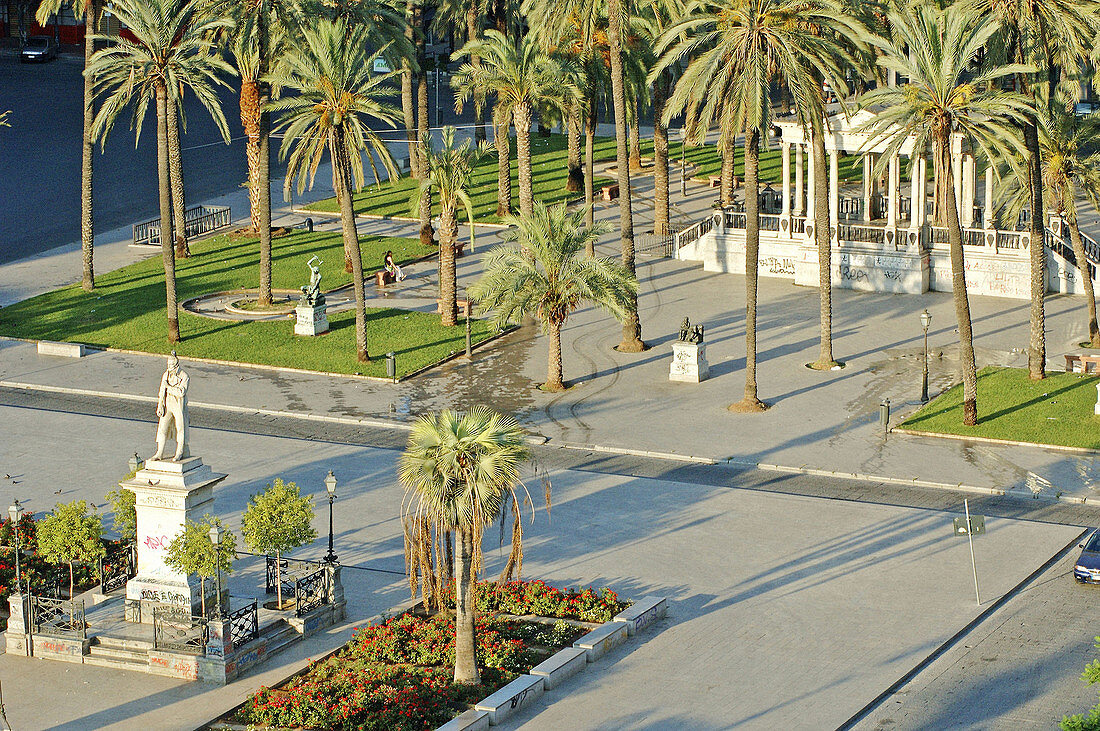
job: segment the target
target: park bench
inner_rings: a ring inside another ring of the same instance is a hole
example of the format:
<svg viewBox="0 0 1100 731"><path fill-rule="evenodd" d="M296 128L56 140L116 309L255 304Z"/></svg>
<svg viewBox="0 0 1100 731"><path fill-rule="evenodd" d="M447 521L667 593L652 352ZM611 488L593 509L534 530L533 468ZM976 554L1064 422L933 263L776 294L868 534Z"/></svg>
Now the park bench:
<svg viewBox="0 0 1100 731"><path fill-rule="evenodd" d="M1100 375L1100 354L1096 355L1082 354L1065 354L1066 368L1066 372L1087 373L1092 373Z"/></svg>
<svg viewBox="0 0 1100 731"><path fill-rule="evenodd" d="M619 186L616 184L612 184L601 187L601 194L602 200L609 202L619 197Z"/></svg>
<svg viewBox="0 0 1100 731"><path fill-rule="evenodd" d="M708 187L713 188L717 188L721 187L721 175L709 175L708 178Z"/></svg>
<svg viewBox="0 0 1100 731"><path fill-rule="evenodd" d="M467 317L469 313L469 301L466 299L457 299L457 304L458 314L463 317ZM443 304L442 299L437 299L437 313L442 315L443 309Z"/></svg>

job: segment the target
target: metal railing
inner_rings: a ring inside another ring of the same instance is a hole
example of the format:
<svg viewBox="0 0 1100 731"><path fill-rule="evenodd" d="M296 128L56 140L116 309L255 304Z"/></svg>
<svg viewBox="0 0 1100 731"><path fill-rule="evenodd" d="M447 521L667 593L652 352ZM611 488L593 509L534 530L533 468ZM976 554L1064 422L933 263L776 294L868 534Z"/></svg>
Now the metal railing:
<svg viewBox="0 0 1100 731"><path fill-rule="evenodd" d="M255 640L258 636L258 611L257 602L254 598L250 603L236 610L232 611L229 615L232 645L236 648Z"/></svg>
<svg viewBox="0 0 1100 731"><path fill-rule="evenodd" d="M686 245L693 243L713 229L714 221L714 217L709 215L697 223L673 235L675 240L674 245L677 250Z"/></svg>
<svg viewBox="0 0 1100 731"><path fill-rule="evenodd" d="M885 228L867 225L849 224L837 224L837 236L840 241L864 243L870 243L881 244L885 242Z"/></svg>
<svg viewBox="0 0 1100 731"><path fill-rule="evenodd" d="M184 235L188 239L229 226L232 222L231 209L227 207L208 207L199 205L186 209L184 216ZM161 219L157 218L134 224L132 228L133 245L160 245L160 237Z"/></svg>
<svg viewBox="0 0 1100 731"><path fill-rule="evenodd" d="M301 578L314 572L324 564L319 561L304 560L282 557L279 561L278 581L282 584L282 594L291 595L295 590L296 582ZM267 555L266 560L266 576L265 593L270 594L277 594L276 561L274 556Z"/></svg>
<svg viewBox="0 0 1100 731"><path fill-rule="evenodd" d="M101 593L106 595L125 587L127 581L136 574L135 548L134 543L120 546L99 559L97 572L100 579Z"/></svg>
<svg viewBox="0 0 1100 731"><path fill-rule="evenodd" d="M189 608L171 606L153 607L154 649L164 650L204 656L208 639L207 619L192 616Z"/></svg>
<svg viewBox="0 0 1100 731"><path fill-rule="evenodd" d="M83 600L65 600L51 597L31 596L31 634L65 638L87 639L87 630Z"/></svg>
<svg viewBox="0 0 1100 731"><path fill-rule="evenodd" d="M1049 227L1045 229L1045 241L1048 247L1060 255L1072 266L1080 268L1073 248L1068 225L1062 223L1062 237ZM1100 244L1087 235L1080 233L1084 245L1087 263L1088 274L1090 278L1097 279L1097 269L1100 265Z"/></svg>
<svg viewBox="0 0 1100 731"><path fill-rule="evenodd" d="M635 249L637 253L665 257L673 257L676 249L677 233L673 232L665 236L661 236L653 233L645 233L637 236L635 242Z"/></svg>
<svg viewBox="0 0 1100 731"><path fill-rule="evenodd" d="M296 616L300 617L320 606L328 603L328 569L322 566L320 569L296 581L294 591Z"/></svg>

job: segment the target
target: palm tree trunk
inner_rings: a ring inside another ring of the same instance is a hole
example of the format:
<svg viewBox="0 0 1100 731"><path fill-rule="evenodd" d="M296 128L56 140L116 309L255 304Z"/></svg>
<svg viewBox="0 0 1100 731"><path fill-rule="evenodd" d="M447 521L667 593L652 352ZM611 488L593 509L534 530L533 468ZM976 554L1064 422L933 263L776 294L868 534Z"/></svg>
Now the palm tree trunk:
<svg viewBox="0 0 1100 731"><path fill-rule="evenodd" d="M260 284L259 301L263 306L272 302L272 242L271 219L270 170L270 118L267 112L261 110L260 121L258 173L256 182L258 189L259 219L260 273ZM268 96L266 85L261 85L261 104L266 103Z"/></svg>
<svg viewBox="0 0 1100 731"><path fill-rule="evenodd" d="M168 94L166 86L162 83L157 83L155 90L155 99L157 115L157 143L159 198L159 204L161 224L159 235L166 283L166 308L168 324L168 339L170 343L180 342L180 337L175 276L175 261L172 231L172 208L169 163L168 124Z"/></svg>
<svg viewBox="0 0 1100 731"><path fill-rule="evenodd" d="M330 158L333 163L333 170L338 171L337 180L341 193L340 200L341 218L345 257L351 259L353 286L356 304L355 315L357 361L362 362L369 362L366 332L365 293L361 253L351 195L352 194L346 158L347 152L343 139L342 130L338 129L330 143Z"/></svg>
<svg viewBox="0 0 1100 731"><path fill-rule="evenodd" d="M517 134L517 161L519 184L519 199L521 215L532 216L534 206L530 142L531 108L527 102L522 102L515 105L513 113L513 121Z"/></svg>
<svg viewBox="0 0 1100 731"><path fill-rule="evenodd" d="M568 143L567 168L568 172L566 186L566 190L570 192L577 192L581 190L584 184L581 160L581 140L583 124L580 117L581 111L579 105L571 109L566 119L567 137Z"/></svg>
<svg viewBox="0 0 1100 731"><path fill-rule="evenodd" d="M945 180L944 193L947 197L945 209L952 270L952 286L960 339L960 364L963 380L963 423L967 426L977 425L977 410L976 371L971 318L965 279L965 266L961 228L958 215L951 172L950 146L947 139L936 139L933 143L936 171Z"/></svg>
<svg viewBox="0 0 1100 731"><path fill-rule="evenodd" d="M187 258L189 254L186 237L185 204L178 118L178 107L175 100L169 100L167 108L168 115L169 155L170 164L169 169L173 211L173 227L175 254L177 258Z"/></svg>
<svg viewBox="0 0 1100 731"><path fill-rule="evenodd" d="M620 237L622 253L622 264L631 275L636 275L634 234L633 229L627 136L628 117L627 112L625 82L622 55L622 9L621 0L608 0L608 42L614 113L616 128L616 160L620 207ZM626 307L627 312L622 322L622 339L617 348L622 352L642 352L646 347L641 338L641 327L638 312L637 296L632 294Z"/></svg>
<svg viewBox="0 0 1100 731"><path fill-rule="evenodd" d="M819 268L820 330L820 347L818 360L813 366L819 370L828 370L837 365L833 355L832 344L832 314L831 235L829 179L823 131L819 125L811 125L811 140L814 165L815 205L814 216L814 235L818 250Z"/></svg>
<svg viewBox="0 0 1100 731"><path fill-rule="evenodd" d="M653 104L654 124L654 171L655 193L654 232L657 236L668 236L670 232L669 227L669 153L667 128L662 121L663 112L669 89L668 75L662 73L654 82Z"/></svg>
<svg viewBox="0 0 1100 731"><path fill-rule="evenodd" d="M629 164L631 172L638 172L642 170L641 154L640 147L640 124L639 103L636 97L631 106L632 115L629 130Z"/></svg>
<svg viewBox="0 0 1100 731"><path fill-rule="evenodd" d="M471 42L478 40L480 36L479 18L480 14L480 3L470 3L465 16L466 26L466 41ZM487 139L485 124L485 98L476 98L475 103L475 143L481 143ZM470 63L476 69L480 69L481 65L480 57L473 53L470 57Z"/></svg>
<svg viewBox="0 0 1100 731"><path fill-rule="evenodd" d="M94 77L84 76L82 157L81 178L81 232L82 288L90 293L94 288L94 267L93 263L94 243L93 214L93 171L94 141L92 135L94 116ZM85 67L87 67L96 49L93 35L98 32L102 8L100 0L92 0L88 3L85 19L90 27L86 29L85 46Z"/></svg>
<svg viewBox="0 0 1100 731"><path fill-rule="evenodd" d="M1090 275L1087 255L1077 220L1076 207L1073 201L1071 191L1067 198L1068 202L1066 216L1070 231L1071 242L1077 264L1083 280L1088 317L1089 342L1092 348L1100 348L1100 331L1098 327L1097 311L1092 276Z"/></svg>
<svg viewBox="0 0 1100 731"><path fill-rule="evenodd" d="M586 225L590 227L594 225L594 140L597 122L595 105L595 101L593 97L590 101L591 106L585 120L585 159L584 182L586 213ZM591 257L595 256L594 243L589 240L586 244L586 254Z"/></svg>
<svg viewBox="0 0 1100 731"><path fill-rule="evenodd" d="M241 121L246 138L245 148L249 182L248 189L250 208L250 223L252 228L260 237L260 262L259 300L262 305L271 303L271 282L270 229L267 236L263 236L261 188L261 164L262 158L261 107L259 84L255 79L242 79L239 104ZM268 215L270 218L270 199L268 195Z"/></svg>
<svg viewBox="0 0 1100 731"><path fill-rule="evenodd" d="M728 117L725 124L728 133L721 136L719 143L721 150L721 159L720 202L722 206L728 206L732 204L734 197L734 179L736 151L735 143L736 139L736 132L730 129Z"/></svg>
<svg viewBox="0 0 1100 731"><path fill-rule="evenodd" d="M419 179L422 185L429 177L428 157L430 141L428 89L427 76L423 69L426 63L425 46L425 37L427 33L427 15L419 4L416 9L417 26L419 30L416 41L418 61L422 71L418 76L417 94L418 98L417 120L418 134ZM435 236L431 223L432 213L432 197L430 187L421 195L419 206L420 238L422 245L430 247L436 245Z"/></svg>
<svg viewBox="0 0 1100 731"><path fill-rule="evenodd" d="M1036 380L1045 378L1045 307L1046 285L1046 250L1044 238L1045 229L1043 201L1042 162L1037 129L1034 123L1026 123L1024 127L1024 141L1028 151L1029 185L1031 215L1029 256L1031 281L1030 326L1030 340L1028 352L1029 377Z"/></svg>
<svg viewBox="0 0 1100 731"><path fill-rule="evenodd" d="M548 322L549 346L547 380L543 387L545 391L555 392L564 390L561 345L561 323Z"/></svg>
<svg viewBox="0 0 1100 731"><path fill-rule="evenodd" d="M415 105L413 95L414 75L410 61L403 58L402 63L401 86L401 101L408 145L410 170L413 177L420 178L419 157L417 147L416 120ZM405 37L410 44L414 44L416 32L416 5L415 0L406 0L405 13L406 22L404 32Z"/></svg>
<svg viewBox="0 0 1100 731"><path fill-rule="evenodd" d="M455 684L474 685L480 683L480 675L476 660L476 649L475 626L476 607L474 601L475 579L472 568L473 550L473 540L468 529L460 529L456 531L458 538L458 548L455 552L456 600L455 604L456 652L454 679Z"/></svg>
<svg viewBox="0 0 1100 731"><path fill-rule="evenodd" d="M497 217L501 218L512 213L511 193L511 173L509 131L509 122L506 114L502 112L501 105L498 100L494 110L494 144L497 152L498 174L498 196Z"/></svg>
<svg viewBox="0 0 1100 731"><path fill-rule="evenodd" d="M441 224L439 254L440 267L439 278L439 285L441 304L441 324L445 326L453 326L457 324L457 285L456 266L457 222L454 202L441 199Z"/></svg>
<svg viewBox="0 0 1100 731"><path fill-rule="evenodd" d="M745 329L746 354L744 398L730 407L733 411L750 412L763 411L767 407L758 398L756 371L757 350L756 344L759 241L759 128L747 132L745 143L745 196L746 230L745 272L746 304Z"/></svg>

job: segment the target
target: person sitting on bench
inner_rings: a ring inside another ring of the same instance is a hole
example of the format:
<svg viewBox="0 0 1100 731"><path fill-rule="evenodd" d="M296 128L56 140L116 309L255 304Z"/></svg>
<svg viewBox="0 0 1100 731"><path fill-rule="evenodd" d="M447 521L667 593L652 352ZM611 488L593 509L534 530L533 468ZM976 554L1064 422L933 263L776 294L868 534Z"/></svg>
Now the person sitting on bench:
<svg viewBox="0 0 1100 731"><path fill-rule="evenodd" d="M403 281L406 277L402 270L393 260L392 251L386 251L384 259L384 271L388 274L397 282Z"/></svg>

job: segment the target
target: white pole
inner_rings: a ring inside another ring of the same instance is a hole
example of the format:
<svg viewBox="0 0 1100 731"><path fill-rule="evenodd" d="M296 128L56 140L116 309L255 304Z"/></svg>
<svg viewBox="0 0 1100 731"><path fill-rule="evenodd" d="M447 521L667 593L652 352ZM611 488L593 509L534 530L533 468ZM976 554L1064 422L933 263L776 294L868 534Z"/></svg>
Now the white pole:
<svg viewBox="0 0 1100 731"><path fill-rule="evenodd" d="M964 507L966 514L967 533L970 551L977 603L981 604L978 582L972 536L972 529L968 505L968 499L964 499Z"/></svg>

